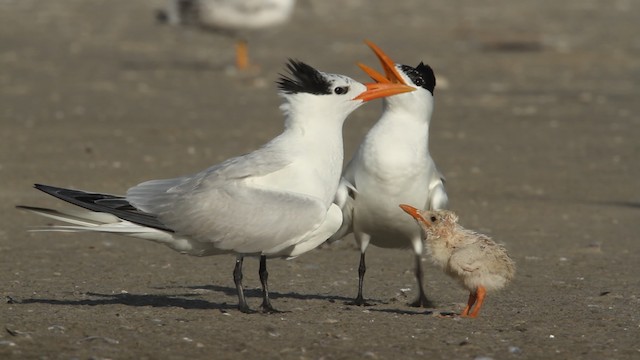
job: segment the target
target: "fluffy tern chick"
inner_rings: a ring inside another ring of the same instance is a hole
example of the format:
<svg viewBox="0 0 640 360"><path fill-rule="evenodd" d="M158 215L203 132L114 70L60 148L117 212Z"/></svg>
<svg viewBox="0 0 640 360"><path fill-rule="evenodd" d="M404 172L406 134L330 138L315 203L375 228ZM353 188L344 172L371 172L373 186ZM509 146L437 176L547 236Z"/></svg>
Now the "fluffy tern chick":
<svg viewBox="0 0 640 360"><path fill-rule="evenodd" d="M446 210L434 211L420 210L408 205L400 205L401 208L415 219L423 230L426 237L426 247L434 263L442 268L446 274L459 281L461 285L470 292L467 305L460 315L464 317L477 317L484 301L486 292L503 288L515 276L515 264L508 254L505 248L495 242L488 236L464 228L458 224L458 217L454 212Z"/></svg>

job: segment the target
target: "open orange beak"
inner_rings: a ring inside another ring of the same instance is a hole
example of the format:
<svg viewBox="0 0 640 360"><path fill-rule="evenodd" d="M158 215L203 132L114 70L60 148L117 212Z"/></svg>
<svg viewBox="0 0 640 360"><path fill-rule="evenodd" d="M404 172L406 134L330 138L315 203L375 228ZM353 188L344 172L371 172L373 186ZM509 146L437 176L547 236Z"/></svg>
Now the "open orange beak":
<svg viewBox="0 0 640 360"><path fill-rule="evenodd" d="M427 225L431 224L425 220L423 216L419 213L420 210L416 208L409 205L404 204L400 204L402 205L399 205L401 209L410 215L416 220Z"/></svg>
<svg viewBox="0 0 640 360"><path fill-rule="evenodd" d="M359 62L358 66L370 76L376 82L365 84L368 89L353 100L358 99L366 101L412 91L415 91L414 87L410 86L403 80L395 66L394 62L376 45L369 41L364 41L374 52L380 61L386 75L380 74L375 70Z"/></svg>
<svg viewBox="0 0 640 360"><path fill-rule="evenodd" d="M365 42L372 50L378 58L385 73L385 76L370 67L362 63L358 63L358 66L370 76L375 81L379 83L388 83L408 85L399 73L392 59L371 41L365 40Z"/></svg>
<svg viewBox="0 0 640 360"><path fill-rule="evenodd" d="M356 97L352 100L361 100L365 102L376 99L390 96L402 93L414 91L415 88L402 84L392 83L389 82L385 83L377 83L370 83L364 84L367 88L367 90Z"/></svg>

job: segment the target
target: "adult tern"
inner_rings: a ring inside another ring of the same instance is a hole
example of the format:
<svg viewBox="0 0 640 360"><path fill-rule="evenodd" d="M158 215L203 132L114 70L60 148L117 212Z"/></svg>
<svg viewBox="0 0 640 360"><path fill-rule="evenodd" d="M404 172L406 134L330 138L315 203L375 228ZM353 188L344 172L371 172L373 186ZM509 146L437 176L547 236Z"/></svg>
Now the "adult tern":
<svg viewBox="0 0 640 360"><path fill-rule="evenodd" d="M385 72L385 76L360 63L361 68L377 81L389 84L400 84L412 87L417 91L385 98L383 112L380 118L368 133L344 171L340 195L347 192L352 195L341 201L344 217L343 226L329 241L338 240L353 231L361 252L360 260L358 293L354 303L358 305L366 305L363 295L364 276L366 271L365 252L370 244L385 248L413 248L415 257L415 273L418 285L418 298L410 305L415 306L432 307L423 289L423 273L421 261L423 246L420 230L396 205L402 203L418 204L427 209L441 209L447 207L448 199L444 185L444 180L429 152L428 139L434 100L433 96L436 80L432 68L422 63L415 67L394 63L380 48L371 42L367 42L379 59Z"/></svg>
<svg viewBox="0 0 640 360"><path fill-rule="evenodd" d="M284 132L250 154L232 158L195 174L171 179L147 181L131 188L122 196L67 189L44 185L34 185L40 190L84 209L64 211L24 206L18 207L71 224L44 228L55 231L93 231L137 237L163 244L183 254L205 256L230 253L237 256L233 274L239 301L238 308L243 312L251 312L244 296L242 284L242 265L244 256L260 256L259 273L263 291L262 309L266 312L274 312L268 295L266 259L274 257L292 258L314 249L339 229L342 222L341 208L332 203L338 187L343 160L342 126L347 116L367 101L414 90L406 85L387 83L362 84L346 76L321 72L302 62L291 60L287 65L290 75L282 75L277 84L284 101L281 107L285 115Z"/></svg>
<svg viewBox="0 0 640 360"><path fill-rule="evenodd" d="M426 236L427 250L435 264L441 267L445 273L458 281L469 292L468 303L460 315L464 317L477 317L485 299L486 292L502 289L515 275L515 264L508 254L505 248L495 242L488 236L464 228L458 224L458 217L454 212L446 210L432 211L418 209L402 203L401 208L415 219L423 230Z"/></svg>

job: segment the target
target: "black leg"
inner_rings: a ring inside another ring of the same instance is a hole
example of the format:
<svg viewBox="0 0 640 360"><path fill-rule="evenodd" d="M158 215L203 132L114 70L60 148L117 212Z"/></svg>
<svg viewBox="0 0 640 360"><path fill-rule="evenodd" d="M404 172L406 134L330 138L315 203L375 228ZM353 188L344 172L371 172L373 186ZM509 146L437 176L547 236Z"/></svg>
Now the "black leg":
<svg viewBox="0 0 640 360"><path fill-rule="evenodd" d="M423 287L423 276L424 278L421 259L421 255L416 255L415 259L416 263L415 268L415 276L416 276L419 293L417 299L412 302L413 303L408 304L413 307L418 307L431 308L435 307L434 305L427 297Z"/></svg>
<svg viewBox="0 0 640 360"><path fill-rule="evenodd" d="M268 273L266 265L266 256L262 255L260 259L259 275L262 286L263 294L263 301L261 306L264 313L275 313L280 312L273 308L270 302L269 296L268 285Z"/></svg>
<svg viewBox="0 0 640 360"><path fill-rule="evenodd" d="M370 304L365 301L363 297L363 292L364 278L366 271L365 257L365 253L363 251L361 254L359 267L358 270L359 279L358 290L358 294L356 298L352 304L359 306L370 306Z"/></svg>
<svg viewBox="0 0 640 360"><path fill-rule="evenodd" d="M243 258L242 256L237 256L235 267L233 272L234 282L236 286L238 297L238 308L241 312L246 313L251 313L252 311L248 306L246 302L243 290L242 281L243 276L242 272Z"/></svg>

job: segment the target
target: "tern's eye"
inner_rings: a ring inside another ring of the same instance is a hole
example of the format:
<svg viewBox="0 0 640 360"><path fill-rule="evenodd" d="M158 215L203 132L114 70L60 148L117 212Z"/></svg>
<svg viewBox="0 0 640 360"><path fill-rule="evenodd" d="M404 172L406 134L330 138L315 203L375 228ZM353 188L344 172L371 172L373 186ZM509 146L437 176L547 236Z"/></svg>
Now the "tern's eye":
<svg viewBox="0 0 640 360"><path fill-rule="evenodd" d="M431 222L435 223L437 221L437 217L435 216L431 216L430 219Z"/></svg>
<svg viewBox="0 0 640 360"><path fill-rule="evenodd" d="M347 93L349 91L349 87L347 86L341 86L334 88L334 93L339 95Z"/></svg>
<svg viewBox="0 0 640 360"><path fill-rule="evenodd" d="M418 78L414 79L414 82L416 86L421 87L425 84L424 79L421 77L416 77Z"/></svg>

